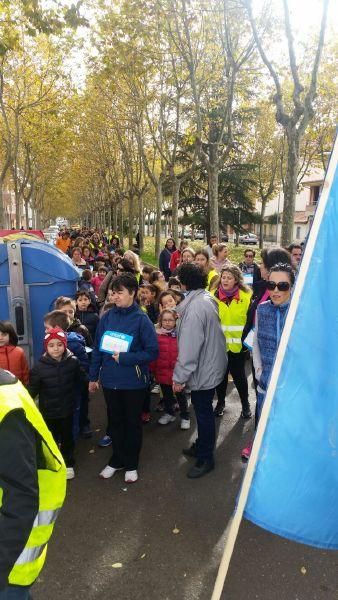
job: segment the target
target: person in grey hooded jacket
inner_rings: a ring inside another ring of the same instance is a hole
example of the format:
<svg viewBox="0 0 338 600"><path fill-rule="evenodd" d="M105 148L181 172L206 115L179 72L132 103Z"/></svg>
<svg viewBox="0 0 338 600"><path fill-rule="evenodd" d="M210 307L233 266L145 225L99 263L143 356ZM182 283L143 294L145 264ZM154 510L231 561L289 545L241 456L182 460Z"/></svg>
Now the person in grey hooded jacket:
<svg viewBox="0 0 338 600"><path fill-rule="evenodd" d="M178 357L173 376L173 392L180 392L185 388L191 390L191 398L196 416L198 432L198 438L195 445L183 453L197 458L196 464L188 472L187 477L192 478L200 477L214 468L215 424L212 404L216 386L223 380L227 365L227 357L224 336L221 326L216 302L210 294L205 291L207 276L194 264L185 264L180 267L179 276L183 288L188 292L186 297L179 305L176 310L178 314L177 334L178 338Z"/></svg>

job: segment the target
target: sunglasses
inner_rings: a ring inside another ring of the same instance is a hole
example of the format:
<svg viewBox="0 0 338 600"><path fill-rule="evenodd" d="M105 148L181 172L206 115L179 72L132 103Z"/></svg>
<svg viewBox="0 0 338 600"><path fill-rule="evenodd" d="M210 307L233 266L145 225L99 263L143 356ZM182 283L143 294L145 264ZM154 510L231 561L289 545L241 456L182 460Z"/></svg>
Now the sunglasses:
<svg viewBox="0 0 338 600"><path fill-rule="evenodd" d="M266 285L268 290L271 291L275 290L276 286L279 291L283 291L284 292L289 290L291 286L292 285L288 282L284 281L277 283L276 283L272 281L267 281Z"/></svg>

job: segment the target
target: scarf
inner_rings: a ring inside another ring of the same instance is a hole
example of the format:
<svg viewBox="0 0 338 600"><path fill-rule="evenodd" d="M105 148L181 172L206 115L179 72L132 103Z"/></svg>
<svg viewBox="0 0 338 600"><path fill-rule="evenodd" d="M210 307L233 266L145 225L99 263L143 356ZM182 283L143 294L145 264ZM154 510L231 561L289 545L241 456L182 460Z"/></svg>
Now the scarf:
<svg viewBox="0 0 338 600"><path fill-rule="evenodd" d="M218 296L220 300L230 304L233 299L237 300L238 302L239 298L239 288L237 284L236 286L230 290L226 290L221 286L219 287L218 292Z"/></svg>

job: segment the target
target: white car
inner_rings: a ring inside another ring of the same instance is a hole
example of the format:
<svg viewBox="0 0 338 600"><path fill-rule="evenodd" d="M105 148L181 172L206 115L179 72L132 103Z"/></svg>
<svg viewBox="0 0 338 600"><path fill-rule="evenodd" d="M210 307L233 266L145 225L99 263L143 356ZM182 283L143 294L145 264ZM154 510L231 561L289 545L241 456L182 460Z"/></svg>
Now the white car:
<svg viewBox="0 0 338 600"><path fill-rule="evenodd" d="M239 238L239 242L240 244L253 245L257 245L258 243L258 239L257 235L252 233L247 233L249 234L240 235Z"/></svg>

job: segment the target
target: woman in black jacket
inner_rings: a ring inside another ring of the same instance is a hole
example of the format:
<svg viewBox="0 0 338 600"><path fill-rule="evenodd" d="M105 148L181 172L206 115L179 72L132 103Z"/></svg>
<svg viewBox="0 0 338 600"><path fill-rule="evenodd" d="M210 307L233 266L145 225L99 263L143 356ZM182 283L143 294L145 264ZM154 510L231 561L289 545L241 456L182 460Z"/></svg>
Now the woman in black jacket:
<svg viewBox="0 0 338 600"><path fill-rule="evenodd" d="M86 382L86 375L81 366L79 361L67 348L67 336L61 328L55 327L45 335L44 344L45 352L31 370L28 390L33 399L39 394L39 409L43 416L49 429L52 433L56 443L60 444L60 449L66 464L68 480L74 478L74 458L73 419L75 407L76 390Z"/></svg>
<svg viewBox="0 0 338 600"><path fill-rule="evenodd" d="M168 281L171 275L170 266L170 260L173 252L176 251L176 247L175 242L173 238L167 238L164 249L161 252L159 258L159 268L165 276L165 280Z"/></svg>

